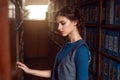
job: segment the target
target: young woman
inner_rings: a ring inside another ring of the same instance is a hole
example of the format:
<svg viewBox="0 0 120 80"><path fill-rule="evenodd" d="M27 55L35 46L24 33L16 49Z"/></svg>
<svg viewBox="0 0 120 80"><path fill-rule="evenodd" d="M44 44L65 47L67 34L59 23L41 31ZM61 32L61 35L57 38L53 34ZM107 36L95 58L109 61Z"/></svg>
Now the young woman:
<svg viewBox="0 0 120 80"><path fill-rule="evenodd" d="M36 70L28 68L26 65L20 62L17 62L19 68L23 69L26 73L31 74L36 76L45 77L51 77L51 80L88 80L88 73L89 63L90 57L89 50L85 42L82 38L79 32L78 28L83 27L84 23L83 21L83 17L80 13L80 10L78 8L71 6L67 6L63 8L58 12L56 17L58 25L58 29L62 36L64 37L68 37L69 40L70 41L63 45L63 46L59 52L58 53L56 57L54 65L52 70Z"/></svg>

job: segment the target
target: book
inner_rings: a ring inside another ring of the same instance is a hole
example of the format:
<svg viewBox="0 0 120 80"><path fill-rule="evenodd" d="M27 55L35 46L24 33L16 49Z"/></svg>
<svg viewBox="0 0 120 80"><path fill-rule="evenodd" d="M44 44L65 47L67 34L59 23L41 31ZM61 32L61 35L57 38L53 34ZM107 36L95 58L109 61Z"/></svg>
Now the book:
<svg viewBox="0 0 120 80"><path fill-rule="evenodd" d="M105 20L106 24L114 24L114 0L106 0L106 5L105 3L106 7L105 6L106 10L105 8L106 12L105 10L106 15L106 19L105 17L106 22Z"/></svg>
<svg viewBox="0 0 120 80"><path fill-rule="evenodd" d="M116 25L120 25L120 0L114 0L114 24Z"/></svg>
<svg viewBox="0 0 120 80"><path fill-rule="evenodd" d="M114 31L113 38L113 56L119 57L119 53L118 55L119 52L118 50L119 48L119 35L120 35L118 31Z"/></svg>

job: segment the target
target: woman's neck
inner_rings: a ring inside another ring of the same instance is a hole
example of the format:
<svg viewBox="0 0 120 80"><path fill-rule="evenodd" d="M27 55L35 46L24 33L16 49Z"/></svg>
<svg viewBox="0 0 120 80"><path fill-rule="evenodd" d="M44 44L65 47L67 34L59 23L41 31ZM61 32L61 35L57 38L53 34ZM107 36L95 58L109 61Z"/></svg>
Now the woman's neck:
<svg viewBox="0 0 120 80"><path fill-rule="evenodd" d="M71 43L82 39L81 35L79 33L78 29L74 29L68 36L69 39Z"/></svg>

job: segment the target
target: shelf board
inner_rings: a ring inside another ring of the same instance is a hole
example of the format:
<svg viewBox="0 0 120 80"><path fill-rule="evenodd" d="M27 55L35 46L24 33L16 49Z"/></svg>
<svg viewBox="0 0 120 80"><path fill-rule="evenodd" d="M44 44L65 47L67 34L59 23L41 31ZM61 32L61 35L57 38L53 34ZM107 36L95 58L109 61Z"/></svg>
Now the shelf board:
<svg viewBox="0 0 120 80"><path fill-rule="evenodd" d="M104 52L101 52L101 56L102 55L113 60L118 62L119 64L120 62L120 58L116 57Z"/></svg>
<svg viewBox="0 0 120 80"><path fill-rule="evenodd" d="M85 27L94 27L98 28L99 25L97 24L87 23L86 22Z"/></svg>
<svg viewBox="0 0 120 80"><path fill-rule="evenodd" d="M107 25L102 25L102 28L105 29L116 30L120 30L120 26L109 24L105 24Z"/></svg>
<svg viewBox="0 0 120 80"><path fill-rule="evenodd" d="M82 7L83 6L93 4L98 3L100 1L98 0L89 0L91 1L87 1L81 2Z"/></svg>

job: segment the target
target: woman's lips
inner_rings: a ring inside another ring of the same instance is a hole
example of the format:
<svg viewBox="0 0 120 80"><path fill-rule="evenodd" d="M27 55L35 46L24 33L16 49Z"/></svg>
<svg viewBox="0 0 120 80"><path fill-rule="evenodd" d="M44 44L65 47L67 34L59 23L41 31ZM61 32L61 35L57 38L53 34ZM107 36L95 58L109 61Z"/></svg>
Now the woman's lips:
<svg viewBox="0 0 120 80"><path fill-rule="evenodd" d="M59 32L62 34L65 32L61 31Z"/></svg>

